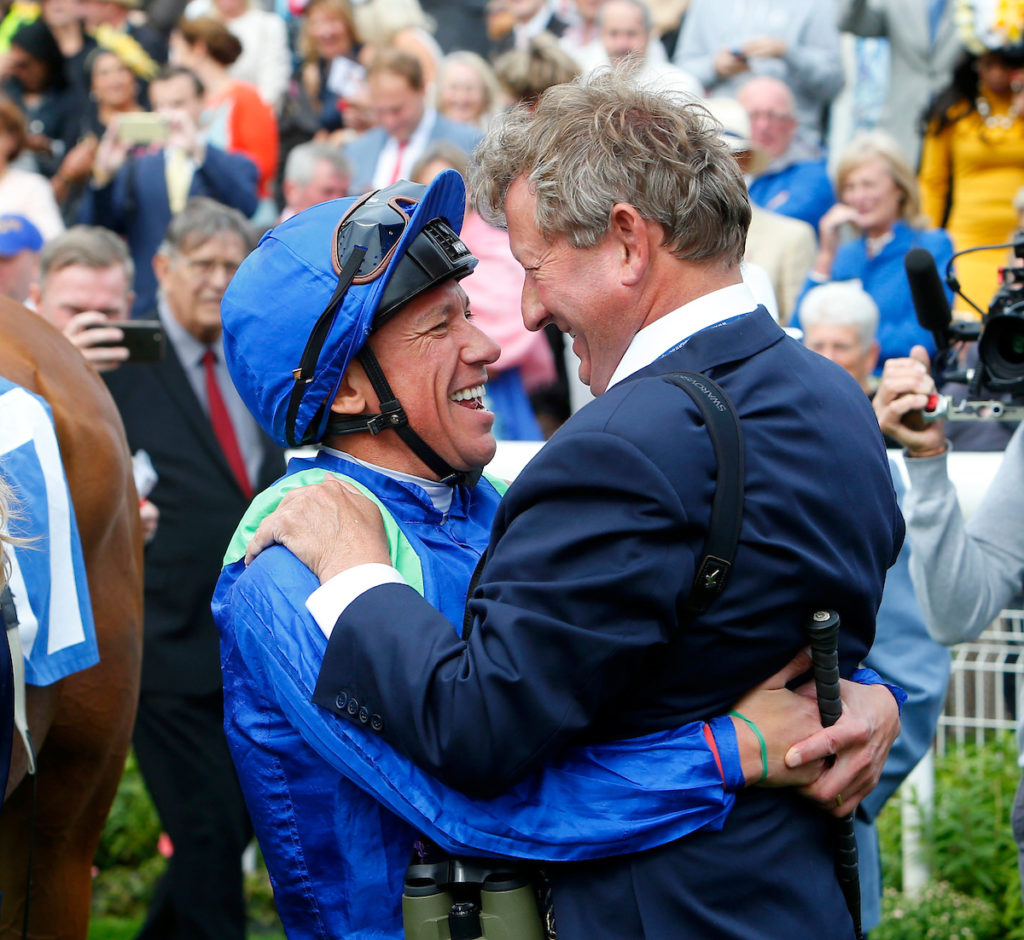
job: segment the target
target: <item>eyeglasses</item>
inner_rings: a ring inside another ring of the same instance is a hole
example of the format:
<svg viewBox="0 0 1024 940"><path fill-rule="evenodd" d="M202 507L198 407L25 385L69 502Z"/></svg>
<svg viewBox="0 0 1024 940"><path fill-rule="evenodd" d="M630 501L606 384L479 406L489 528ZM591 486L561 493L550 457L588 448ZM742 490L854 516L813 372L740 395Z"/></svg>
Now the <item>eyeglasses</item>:
<svg viewBox="0 0 1024 940"><path fill-rule="evenodd" d="M755 110L748 112L749 118L752 123L759 120L779 123L784 122L789 122L794 120L794 116L790 113L766 110Z"/></svg>
<svg viewBox="0 0 1024 940"><path fill-rule="evenodd" d="M294 381L286 417L286 435L290 446L300 446L307 441L296 436L295 424L305 389L313 380L320 353L332 327L343 297L352 284L366 284L376 279L387 269L403 233L410 220L410 214L406 209L415 206L419 199L406 193L411 184L404 181L398 185L407 190L405 194L395 192L395 186L369 193L355 202L338 223L332 237L332 265L339 278L337 286L324 310L313 327L297 368L293 370ZM318 424L326 403L322 403L310 426ZM426 187L416 185L417 195L425 191Z"/></svg>
<svg viewBox="0 0 1024 940"><path fill-rule="evenodd" d="M212 277L216 271L221 270L229 281L238 269L240 262L234 261L211 259L185 259L190 272L196 279L206 280Z"/></svg>

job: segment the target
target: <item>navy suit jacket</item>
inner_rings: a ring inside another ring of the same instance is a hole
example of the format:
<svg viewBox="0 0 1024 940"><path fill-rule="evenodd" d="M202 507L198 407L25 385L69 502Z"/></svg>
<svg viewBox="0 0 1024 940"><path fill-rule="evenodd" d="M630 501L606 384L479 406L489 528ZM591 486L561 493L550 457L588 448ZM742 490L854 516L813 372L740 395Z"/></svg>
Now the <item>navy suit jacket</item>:
<svg viewBox="0 0 1024 940"><path fill-rule="evenodd" d="M707 329L595 400L563 426L512 484L499 509L479 580L468 601L464 639L408 586L384 585L365 593L342 613L331 636L315 700L337 711L333 698L341 691L384 718L380 733L403 754L457 788L482 793L497 791L575 741L632 737L725 713L744 692L785 664L806 643L803 626L810 611L827 605L842 615L841 667L848 676L870 647L884 576L902 544L903 529L880 433L867 397L845 371L787 338L763 309ZM550 868L560 938L667 938L852 937L852 924L833 871L830 818L790 792L750 789L741 793L723 831L697 834L645 854ZM711 442L691 399L659 376L680 369L703 371L722 385L741 417L745 452L745 500L740 544L728 588L700 618L686 613L687 596L707 533L716 466Z"/></svg>
<svg viewBox="0 0 1024 940"><path fill-rule="evenodd" d="M380 155L388 140L387 132L379 127L374 127L347 144L343 150L353 168L350 195L360 195L373 189L373 178ZM446 141L459 147L469 155L483 135L480 130L470 125L450 120L438 114L428 138L428 145L440 141Z"/></svg>
<svg viewBox="0 0 1024 940"><path fill-rule="evenodd" d="M145 617L142 680L143 691L206 695L221 689L219 638L209 605L222 567L223 555L248 502L228 463L171 343L167 344L164 360L151 364L127 364L103 375L121 414L131 451L147 450L159 478L149 497L161 512L156 536L145 550ZM253 490L260 492L284 471L283 453L264 436L262 464Z"/></svg>
<svg viewBox="0 0 1024 940"><path fill-rule="evenodd" d="M125 236L135 267L135 299L132 317L140 317L156 307L157 283L152 267L152 260L163 239L172 216L167 192L164 154L162 150L127 162L107 186L87 189L79 213L79 221L86 224L101 225ZM189 196L207 196L238 210L248 218L254 213L257 206L258 171L255 164L245 155L228 153L208 144L203 164L195 169Z"/></svg>

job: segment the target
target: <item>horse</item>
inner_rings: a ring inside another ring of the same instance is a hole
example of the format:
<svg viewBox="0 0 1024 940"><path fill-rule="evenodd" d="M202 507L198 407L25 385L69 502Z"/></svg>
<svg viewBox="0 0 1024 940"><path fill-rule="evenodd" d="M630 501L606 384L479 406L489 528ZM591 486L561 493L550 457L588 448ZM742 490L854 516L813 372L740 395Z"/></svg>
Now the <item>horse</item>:
<svg viewBox="0 0 1024 940"><path fill-rule="evenodd" d="M142 537L131 457L117 408L98 374L58 330L14 301L0 297L0 376L42 397L49 404L79 530L101 662L49 685L27 687L27 712L38 765L35 782L26 774L27 756L16 734L6 795L0 818L0 937L21 937L26 902L29 906L28 936L39 938L86 939L91 898L92 861L123 770L130 743L139 691L142 641ZM33 846L31 879L28 871L29 846Z"/></svg>

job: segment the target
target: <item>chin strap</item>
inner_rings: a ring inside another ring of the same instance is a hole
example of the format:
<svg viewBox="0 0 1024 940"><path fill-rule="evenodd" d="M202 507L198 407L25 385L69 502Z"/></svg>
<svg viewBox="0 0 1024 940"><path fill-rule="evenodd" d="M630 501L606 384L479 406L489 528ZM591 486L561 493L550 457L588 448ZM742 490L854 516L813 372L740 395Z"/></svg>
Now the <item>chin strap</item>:
<svg viewBox="0 0 1024 940"><path fill-rule="evenodd" d="M434 451L411 427L402 405L395 396L375 356L366 344L359 352L356 357L363 367L380 402L380 413L375 415L344 415L330 414L324 436L329 436L368 432L375 435L389 429L394 430L402 440L427 467L441 478L440 482L450 486L463 485L470 487L476 486L483 470L463 471L455 470Z"/></svg>

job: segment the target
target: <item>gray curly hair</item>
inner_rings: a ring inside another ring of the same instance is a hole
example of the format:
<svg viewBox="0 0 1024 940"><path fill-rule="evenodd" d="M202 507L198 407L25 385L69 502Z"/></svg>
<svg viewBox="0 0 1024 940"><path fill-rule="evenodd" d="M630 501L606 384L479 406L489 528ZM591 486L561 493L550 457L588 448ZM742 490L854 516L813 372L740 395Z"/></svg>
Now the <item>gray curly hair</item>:
<svg viewBox="0 0 1024 940"><path fill-rule="evenodd" d="M718 138L720 128L709 112L690 96L655 91L637 84L622 69L608 69L570 83L554 86L541 97L533 110L523 105L495 118L473 157L469 183L476 209L493 224L504 225L504 203L511 184L522 176L536 197L536 224L546 240L564 239L577 248L595 247L605 235L615 203L632 204L643 218L659 223L665 231L664 243L679 260L740 262L752 213L746 188L735 158Z"/></svg>

